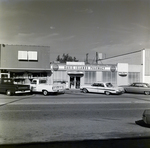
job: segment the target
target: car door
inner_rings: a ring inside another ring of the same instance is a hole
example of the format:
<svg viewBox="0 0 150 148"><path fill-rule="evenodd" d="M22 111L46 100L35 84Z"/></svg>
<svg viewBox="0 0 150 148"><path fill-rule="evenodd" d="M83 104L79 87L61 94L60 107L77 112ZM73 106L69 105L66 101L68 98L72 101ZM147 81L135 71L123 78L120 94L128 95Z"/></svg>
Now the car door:
<svg viewBox="0 0 150 148"><path fill-rule="evenodd" d="M143 93L147 91L150 91L150 90L146 84L141 84L143 83L139 84L139 88L138 92L141 93Z"/></svg>
<svg viewBox="0 0 150 148"><path fill-rule="evenodd" d="M98 93L104 93L105 91L105 87L103 83L98 83L98 90L97 88Z"/></svg>
<svg viewBox="0 0 150 148"><path fill-rule="evenodd" d="M97 93L98 91L97 92L98 86L98 84L96 83L94 83L90 86L89 91L90 92L92 92Z"/></svg>
<svg viewBox="0 0 150 148"><path fill-rule="evenodd" d="M34 79L31 83L31 89L33 92L37 90L37 81L35 80Z"/></svg>
<svg viewBox="0 0 150 148"><path fill-rule="evenodd" d="M138 89L138 85L135 83L134 83L128 87L127 92L136 93L137 93Z"/></svg>

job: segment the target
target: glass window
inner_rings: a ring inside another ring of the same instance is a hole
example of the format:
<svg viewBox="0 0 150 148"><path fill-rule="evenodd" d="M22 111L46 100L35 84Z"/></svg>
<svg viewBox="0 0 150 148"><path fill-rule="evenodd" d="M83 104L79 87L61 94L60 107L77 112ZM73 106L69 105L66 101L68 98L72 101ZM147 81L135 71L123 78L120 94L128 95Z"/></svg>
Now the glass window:
<svg viewBox="0 0 150 148"><path fill-rule="evenodd" d="M37 81L35 80L33 80L31 84L37 84Z"/></svg>
<svg viewBox="0 0 150 148"><path fill-rule="evenodd" d="M96 82L96 72L95 71L91 71L89 72L85 72L85 84L92 84L95 80Z"/></svg>
<svg viewBox="0 0 150 148"><path fill-rule="evenodd" d="M106 71L104 72L103 73L103 81L105 82L109 82L115 85L117 84L117 72L113 72L107 71L109 72Z"/></svg>
<svg viewBox="0 0 150 148"><path fill-rule="evenodd" d="M140 73L138 72L129 72L128 75L128 80L129 82L127 83L140 82Z"/></svg>
<svg viewBox="0 0 150 148"><path fill-rule="evenodd" d="M39 80L40 85L41 84L44 84L48 81L44 80Z"/></svg>
<svg viewBox="0 0 150 148"><path fill-rule="evenodd" d="M106 86L108 87L112 87L114 86L110 83L106 83Z"/></svg>
<svg viewBox="0 0 150 148"><path fill-rule="evenodd" d="M96 83L92 84L92 86L99 86L97 85L99 84Z"/></svg>
<svg viewBox="0 0 150 148"><path fill-rule="evenodd" d="M103 83L99 83L98 86L100 87L104 87L104 84Z"/></svg>

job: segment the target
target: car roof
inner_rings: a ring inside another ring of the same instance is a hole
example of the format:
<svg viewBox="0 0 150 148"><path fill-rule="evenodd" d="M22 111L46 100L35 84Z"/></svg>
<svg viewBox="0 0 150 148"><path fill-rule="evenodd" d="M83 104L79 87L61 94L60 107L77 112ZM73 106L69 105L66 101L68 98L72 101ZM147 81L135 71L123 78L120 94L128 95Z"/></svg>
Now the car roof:
<svg viewBox="0 0 150 148"><path fill-rule="evenodd" d="M96 83L106 83L104 84L108 83L112 83L110 82L104 82L98 81L100 82L93 82Z"/></svg>
<svg viewBox="0 0 150 148"><path fill-rule="evenodd" d="M149 83L141 82L135 82L132 84L147 84Z"/></svg>

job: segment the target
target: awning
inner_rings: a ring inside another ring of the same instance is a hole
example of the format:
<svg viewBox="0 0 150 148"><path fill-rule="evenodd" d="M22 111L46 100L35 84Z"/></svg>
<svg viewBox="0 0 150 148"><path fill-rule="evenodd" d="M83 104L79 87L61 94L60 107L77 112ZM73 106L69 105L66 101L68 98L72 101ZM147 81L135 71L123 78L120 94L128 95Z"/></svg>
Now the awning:
<svg viewBox="0 0 150 148"><path fill-rule="evenodd" d="M38 68L40 69L36 68L0 68L0 70L7 70L8 72L21 73L26 73L24 72L29 73L40 73L47 72L51 72L51 70L49 69L42 69Z"/></svg>
<svg viewBox="0 0 150 148"><path fill-rule="evenodd" d="M83 75L85 73L83 72L75 71L71 71L67 73L70 75L71 74L77 75L75 74L79 74Z"/></svg>

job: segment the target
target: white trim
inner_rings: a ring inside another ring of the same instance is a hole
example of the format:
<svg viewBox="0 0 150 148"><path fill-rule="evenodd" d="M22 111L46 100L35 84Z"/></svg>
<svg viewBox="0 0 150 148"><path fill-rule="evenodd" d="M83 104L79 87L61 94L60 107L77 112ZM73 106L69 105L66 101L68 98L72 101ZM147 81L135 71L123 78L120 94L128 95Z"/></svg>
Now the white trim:
<svg viewBox="0 0 150 148"><path fill-rule="evenodd" d="M145 50L143 50L143 55L142 53L143 58L142 56L143 62L142 60L143 64L142 62L143 66L143 71L142 69L143 73L142 71L143 82L145 82Z"/></svg>

